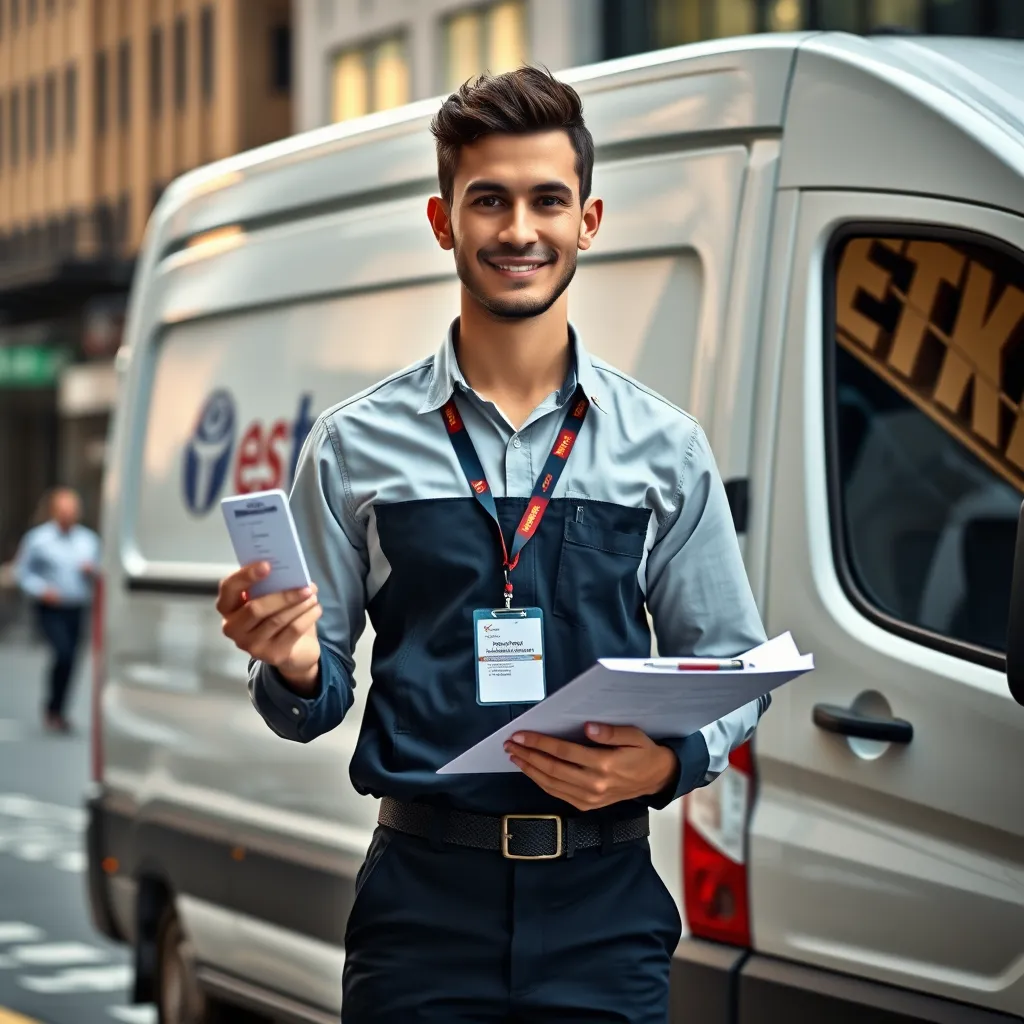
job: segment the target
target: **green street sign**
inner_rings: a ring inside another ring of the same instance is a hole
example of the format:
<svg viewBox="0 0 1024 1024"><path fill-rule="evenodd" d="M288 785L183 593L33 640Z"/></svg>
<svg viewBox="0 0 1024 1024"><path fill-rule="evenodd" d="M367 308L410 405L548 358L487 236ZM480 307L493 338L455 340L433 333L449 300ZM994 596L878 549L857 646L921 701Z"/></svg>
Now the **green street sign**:
<svg viewBox="0 0 1024 1024"><path fill-rule="evenodd" d="M54 386L61 370L68 360L66 350L33 346L16 346L4 347L0 346L0 388L25 388Z"/></svg>

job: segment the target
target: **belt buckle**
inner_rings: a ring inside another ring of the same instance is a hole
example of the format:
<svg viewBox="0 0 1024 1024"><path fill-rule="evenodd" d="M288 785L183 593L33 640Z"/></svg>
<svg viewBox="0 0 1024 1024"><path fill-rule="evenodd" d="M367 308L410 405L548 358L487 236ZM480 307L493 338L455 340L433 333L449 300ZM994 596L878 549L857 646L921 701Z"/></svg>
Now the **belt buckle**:
<svg viewBox="0 0 1024 1024"><path fill-rule="evenodd" d="M502 816L502 827L501 850L502 856L506 859L527 861L557 859L563 854L563 829L561 816L553 814L509 814ZM508 823L514 820L527 820L531 821L550 820L555 822L556 830L556 851L552 854L524 855L517 855L509 852L509 841L512 837L508 830Z"/></svg>

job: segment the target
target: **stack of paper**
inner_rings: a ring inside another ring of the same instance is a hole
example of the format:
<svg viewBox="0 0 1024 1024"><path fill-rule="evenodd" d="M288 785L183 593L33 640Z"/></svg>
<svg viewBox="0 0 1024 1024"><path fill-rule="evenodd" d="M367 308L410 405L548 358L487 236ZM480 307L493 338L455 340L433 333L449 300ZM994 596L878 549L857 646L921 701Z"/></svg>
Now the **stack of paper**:
<svg viewBox="0 0 1024 1024"><path fill-rule="evenodd" d="M504 744L516 731L525 730L582 742L586 723L635 726L655 740L689 735L788 681L813 669L813 655L801 655L788 631L738 657L744 664L742 669L710 671L678 670L652 666L652 659L602 659L575 679L438 770L442 774L517 772L504 749Z"/></svg>

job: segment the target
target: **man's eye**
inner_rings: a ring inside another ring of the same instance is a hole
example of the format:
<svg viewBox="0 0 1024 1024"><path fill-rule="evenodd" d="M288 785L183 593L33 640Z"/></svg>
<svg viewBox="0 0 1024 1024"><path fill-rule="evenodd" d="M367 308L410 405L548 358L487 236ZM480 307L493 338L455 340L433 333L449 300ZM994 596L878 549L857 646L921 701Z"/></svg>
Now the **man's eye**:
<svg viewBox="0 0 1024 1024"><path fill-rule="evenodd" d="M498 196L482 196L477 199L474 205L478 205L491 208L496 206L501 202Z"/></svg>
<svg viewBox="0 0 1024 1024"><path fill-rule="evenodd" d="M539 201L542 205L549 207L556 206L563 206L567 204L565 202L561 197L552 195L550 196L542 196Z"/></svg>

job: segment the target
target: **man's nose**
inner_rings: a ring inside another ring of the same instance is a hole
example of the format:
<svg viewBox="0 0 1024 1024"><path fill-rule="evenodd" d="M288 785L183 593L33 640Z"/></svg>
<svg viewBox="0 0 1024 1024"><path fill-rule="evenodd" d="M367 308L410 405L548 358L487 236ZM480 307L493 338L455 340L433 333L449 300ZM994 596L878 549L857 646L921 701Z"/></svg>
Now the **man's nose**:
<svg viewBox="0 0 1024 1024"><path fill-rule="evenodd" d="M511 207L508 219L499 235L499 242L518 248L523 248L537 241L537 234L532 221L530 204L525 201L517 201Z"/></svg>

